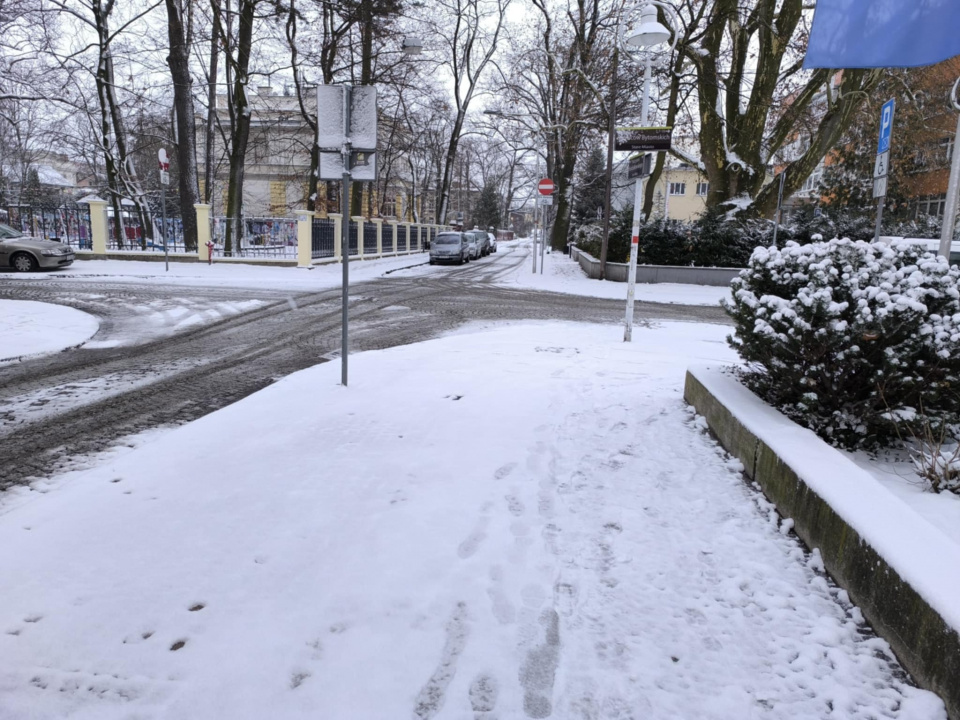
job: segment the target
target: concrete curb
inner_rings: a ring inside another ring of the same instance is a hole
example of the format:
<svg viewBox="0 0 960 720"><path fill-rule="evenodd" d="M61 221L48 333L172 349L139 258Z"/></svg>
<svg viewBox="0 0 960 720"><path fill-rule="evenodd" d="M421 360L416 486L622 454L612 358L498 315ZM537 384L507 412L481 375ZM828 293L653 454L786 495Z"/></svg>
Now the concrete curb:
<svg viewBox="0 0 960 720"><path fill-rule="evenodd" d="M943 699L951 720L960 720L960 635L912 586L825 501L815 493L777 453L776 449L758 438L692 373L687 371L684 398L706 421L725 449L741 461L748 477L758 483L783 516L794 520L794 530L809 548L818 548L828 572L860 608L878 634L888 642L903 665L920 685L936 693Z"/></svg>

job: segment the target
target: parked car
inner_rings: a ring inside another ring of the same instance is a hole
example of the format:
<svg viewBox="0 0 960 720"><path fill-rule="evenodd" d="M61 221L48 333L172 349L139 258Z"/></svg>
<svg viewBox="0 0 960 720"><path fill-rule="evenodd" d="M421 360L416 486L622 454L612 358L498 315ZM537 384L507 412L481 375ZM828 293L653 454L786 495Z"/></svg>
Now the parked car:
<svg viewBox="0 0 960 720"><path fill-rule="evenodd" d="M0 267L11 267L18 272L25 272L68 266L74 261L75 255L72 248L62 243L26 236L8 225L0 224Z"/></svg>
<svg viewBox="0 0 960 720"><path fill-rule="evenodd" d="M481 244L481 256L485 256L489 255L491 251L488 232L475 228L472 232L478 234Z"/></svg>
<svg viewBox="0 0 960 720"><path fill-rule="evenodd" d="M491 233L488 233L490 244L490 252L495 253L497 252L497 240L495 234Z"/></svg>
<svg viewBox="0 0 960 720"><path fill-rule="evenodd" d="M470 231L464 234L467 236L469 245L469 255L470 259L479 259L482 255L483 239L481 235L485 236L485 233L481 233L476 231Z"/></svg>
<svg viewBox="0 0 960 720"><path fill-rule="evenodd" d="M470 259L470 250L468 236L461 232L445 231L436 235L430 247L429 261L431 265L441 263L451 263L462 264Z"/></svg>

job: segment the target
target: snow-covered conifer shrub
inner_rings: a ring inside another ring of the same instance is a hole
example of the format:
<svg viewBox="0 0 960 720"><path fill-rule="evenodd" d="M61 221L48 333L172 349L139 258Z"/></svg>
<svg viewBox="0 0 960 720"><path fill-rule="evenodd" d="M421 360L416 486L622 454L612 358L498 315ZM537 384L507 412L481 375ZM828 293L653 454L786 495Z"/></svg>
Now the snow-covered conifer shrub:
<svg viewBox="0 0 960 720"><path fill-rule="evenodd" d="M917 246L888 246L865 241L835 240L801 245L791 242L782 249L757 247L746 268L732 283L732 301L724 304L736 326L728 341L747 363L744 381L768 402L834 444L852 448L887 442L904 429L911 433L925 422L936 430L959 422L960 413L960 272Z"/></svg>

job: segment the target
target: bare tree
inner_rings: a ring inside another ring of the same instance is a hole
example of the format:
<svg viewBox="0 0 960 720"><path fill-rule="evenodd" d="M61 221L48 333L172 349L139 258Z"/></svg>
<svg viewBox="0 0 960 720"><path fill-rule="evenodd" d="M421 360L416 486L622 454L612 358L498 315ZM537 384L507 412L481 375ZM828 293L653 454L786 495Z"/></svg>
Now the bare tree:
<svg viewBox="0 0 960 720"><path fill-rule="evenodd" d="M194 207L198 198L196 143L196 130L194 122L193 85L190 63L190 49L193 37L193 3L188 0L165 0L168 23L169 53L167 59L174 85L174 104L176 119L177 152L179 175L178 186L185 247L187 251L197 250L197 225Z"/></svg>
<svg viewBox="0 0 960 720"><path fill-rule="evenodd" d="M483 73L492 60L497 49L509 0L440 0L431 6L431 11L437 19L433 21L434 36L441 39L445 47L440 62L449 72L452 84L454 116L443 164L439 196L438 222L445 224L457 152L467 113L477 91Z"/></svg>

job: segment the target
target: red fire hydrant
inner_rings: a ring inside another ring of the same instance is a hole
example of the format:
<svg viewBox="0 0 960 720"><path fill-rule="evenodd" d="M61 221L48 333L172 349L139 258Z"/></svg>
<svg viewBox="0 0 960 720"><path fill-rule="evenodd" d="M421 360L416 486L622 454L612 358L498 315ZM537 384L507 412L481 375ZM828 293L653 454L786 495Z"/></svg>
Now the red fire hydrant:
<svg viewBox="0 0 960 720"><path fill-rule="evenodd" d="M208 264L212 266L212 262L214 247L214 243L211 241L207 241L205 244L208 251Z"/></svg>

